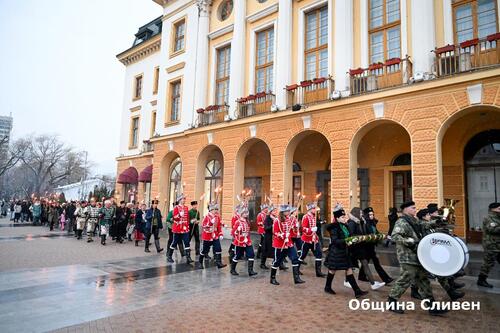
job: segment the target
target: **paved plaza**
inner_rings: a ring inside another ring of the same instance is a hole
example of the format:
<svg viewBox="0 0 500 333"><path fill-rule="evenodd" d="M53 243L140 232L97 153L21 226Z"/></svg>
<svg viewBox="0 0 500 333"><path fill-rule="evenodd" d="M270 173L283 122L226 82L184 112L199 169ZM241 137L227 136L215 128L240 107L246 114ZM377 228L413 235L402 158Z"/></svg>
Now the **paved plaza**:
<svg viewBox="0 0 500 333"><path fill-rule="evenodd" d="M259 274L251 279L246 274L246 263L242 262L237 266L241 276L230 276L229 267L219 270L211 264L205 271L184 263L166 264L164 255L145 254L142 247L135 247L133 243L122 244L110 243L104 248L97 242L88 244L58 231L49 232L46 227L14 226L4 218L0 223L0 332L42 332L55 330L62 332L257 332L331 332L335 331L352 332L401 332L498 332L498 315L500 311L500 268L496 266L490 281L496 287L491 290L477 289L475 276L480 264L480 253L472 252L471 262L467 268L468 275L460 279L466 283L466 301L481 301L480 311L453 311L442 317L432 317L419 308L401 315L376 311L349 310L348 304L353 292L342 284L342 273L335 277L334 286L337 296L323 293L324 279L314 277L311 256L309 265L303 268L305 285L293 285L291 271L279 272L280 287L269 285L269 273L258 270ZM399 269L392 249L379 248L379 252L382 262L392 276L397 276ZM386 300L389 288L385 287L379 290L370 292L367 298L372 301ZM448 299L439 286L433 281L433 289L438 300ZM361 288L369 290L368 283L360 282ZM403 300L410 300L408 291ZM229 243L225 241L223 248L227 249Z"/></svg>

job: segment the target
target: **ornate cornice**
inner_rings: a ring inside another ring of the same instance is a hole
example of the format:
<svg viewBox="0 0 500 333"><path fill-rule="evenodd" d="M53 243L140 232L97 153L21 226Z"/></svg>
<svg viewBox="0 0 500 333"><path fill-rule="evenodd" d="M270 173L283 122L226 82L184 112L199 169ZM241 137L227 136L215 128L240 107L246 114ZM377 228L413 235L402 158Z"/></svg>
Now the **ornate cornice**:
<svg viewBox="0 0 500 333"><path fill-rule="evenodd" d="M161 33L148 40L145 42L131 48L121 53L116 56L120 62L127 66L140 60L154 53L159 51L161 46Z"/></svg>
<svg viewBox="0 0 500 333"><path fill-rule="evenodd" d="M196 0L196 4L199 10L199 14L204 16L208 16L210 13L210 9L212 5L212 0Z"/></svg>

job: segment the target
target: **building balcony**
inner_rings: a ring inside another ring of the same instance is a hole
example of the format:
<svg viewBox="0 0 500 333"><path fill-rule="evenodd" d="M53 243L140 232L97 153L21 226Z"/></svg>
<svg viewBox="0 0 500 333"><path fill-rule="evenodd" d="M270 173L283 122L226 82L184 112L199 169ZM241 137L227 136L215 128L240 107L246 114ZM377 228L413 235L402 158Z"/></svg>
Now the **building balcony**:
<svg viewBox="0 0 500 333"><path fill-rule="evenodd" d="M228 115L229 106L227 105L213 105L209 106L204 109L202 108L197 110L198 115L196 127L208 126L209 125L224 122Z"/></svg>
<svg viewBox="0 0 500 333"><path fill-rule="evenodd" d="M329 77L319 78L303 81L299 84L295 84L284 87L287 92L287 108L291 108L295 105L308 105L322 102L330 100L331 95L335 87L333 78Z"/></svg>
<svg viewBox="0 0 500 333"><path fill-rule="evenodd" d="M151 140L143 140L142 148L141 149L141 153L145 153L152 152L154 151L154 147L152 142L149 141Z"/></svg>
<svg viewBox="0 0 500 333"><path fill-rule="evenodd" d="M270 113L272 105L275 104L275 95L272 93L261 92L254 95L250 95L246 97L241 98L237 100L237 118L244 118L256 115Z"/></svg>
<svg viewBox="0 0 500 333"><path fill-rule="evenodd" d="M412 76L412 63L408 55L406 58L395 58L385 61L385 63L378 63L372 64L367 68L350 69L348 73L350 77L350 91L351 95L361 94L378 90L402 85L407 83L409 78Z"/></svg>
<svg viewBox="0 0 500 333"><path fill-rule="evenodd" d="M489 67L500 64L500 49L497 42L500 38L500 33L496 33L480 39L477 38L463 42L458 45L447 45L443 47L437 48L433 51L435 54L435 71L438 77L442 77Z"/></svg>

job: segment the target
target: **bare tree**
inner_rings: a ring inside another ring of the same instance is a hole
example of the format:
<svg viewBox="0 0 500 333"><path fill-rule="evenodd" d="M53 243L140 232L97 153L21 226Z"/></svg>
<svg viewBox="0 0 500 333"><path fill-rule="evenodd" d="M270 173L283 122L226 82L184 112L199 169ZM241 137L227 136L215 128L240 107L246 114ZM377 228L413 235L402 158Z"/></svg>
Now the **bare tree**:
<svg viewBox="0 0 500 333"><path fill-rule="evenodd" d="M13 144L9 146L9 136L2 136L0 139L0 178L10 169L15 166L24 155L29 145L23 140L18 140Z"/></svg>
<svg viewBox="0 0 500 333"><path fill-rule="evenodd" d="M21 157L22 165L29 171L29 175L31 186L25 186L31 189L32 193L40 196L45 191L49 191L58 185L70 182L79 181L83 175L86 169L82 155L71 148L67 146L56 137L47 135L42 135L31 138L26 153Z"/></svg>

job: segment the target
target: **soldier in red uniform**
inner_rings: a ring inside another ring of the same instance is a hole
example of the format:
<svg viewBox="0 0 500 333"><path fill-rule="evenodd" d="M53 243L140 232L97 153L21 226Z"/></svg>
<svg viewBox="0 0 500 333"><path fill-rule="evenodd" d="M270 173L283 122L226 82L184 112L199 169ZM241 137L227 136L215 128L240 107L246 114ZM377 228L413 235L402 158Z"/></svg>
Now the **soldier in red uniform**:
<svg viewBox="0 0 500 333"><path fill-rule="evenodd" d="M186 198L182 193L177 198L178 205L174 208L173 213L173 223L172 228L173 236L173 240L168 250L167 257L167 261L173 263L174 261L172 257L174 251L179 241L183 241L186 258L187 265L193 262L190 255L189 230L189 213L188 208L185 204Z"/></svg>
<svg viewBox="0 0 500 333"><path fill-rule="evenodd" d="M248 260L248 273L250 277L257 274L253 269L254 263L254 252L250 236L250 226L248 221L248 217L249 213L247 208L243 206L238 210L239 217L232 226L232 231L231 233L233 237L233 244L235 248L235 255L231 261L231 269L230 273L233 275L239 275L236 271L236 267L239 259L245 254Z"/></svg>
<svg viewBox="0 0 500 333"><path fill-rule="evenodd" d="M303 216L302 221L302 236L301 238L303 242L302 247L302 253L299 259L300 263L304 261L307 256L309 250L313 250L315 258L315 269L317 277L326 277L321 271L322 253L321 246L319 242L319 238L317 234L316 217L315 211L316 211L316 203L310 203L306 206L308 211L306 215Z"/></svg>
<svg viewBox="0 0 500 333"><path fill-rule="evenodd" d="M261 207L261 211L257 216L256 221L258 229L257 231L260 236L260 242L258 246L257 256L257 260L261 258L262 248L263 247L265 230L264 226L264 222L268 214L268 205L266 204L262 204Z"/></svg>
<svg viewBox="0 0 500 333"><path fill-rule="evenodd" d="M273 222L273 236L274 260L271 269L270 283L274 285L279 285L279 283L276 279L276 274L278 269L282 263L284 258L288 256L292 263L294 284L300 284L305 282L299 277L299 261L295 247L291 238L292 220L290 216L290 206L286 205L282 205L280 208L280 216L271 215Z"/></svg>
<svg viewBox="0 0 500 333"><path fill-rule="evenodd" d="M215 258L215 262L218 268L222 268L227 266L226 264L222 264L222 260L221 255L222 251L220 241L223 239L222 224L221 218L219 212L219 206L215 203L210 203L209 206L209 212L204 218L202 222L202 235L203 245L202 250L199 257L199 263L201 268L204 269L204 259L209 252L211 247L213 247L214 254Z"/></svg>
<svg viewBox="0 0 500 333"><path fill-rule="evenodd" d="M240 207L240 205L236 205L238 206L235 206L234 214L231 220L231 228L235 225L236 221L238 221L240 217L239 213ZM229 259L230 261L234 258L235 252L235 247L233 243L231 243L229 248L228 251L229 255ZM232 236L232 233L231 234Z"/></svg>

